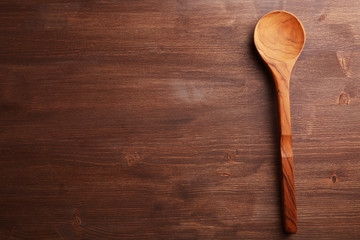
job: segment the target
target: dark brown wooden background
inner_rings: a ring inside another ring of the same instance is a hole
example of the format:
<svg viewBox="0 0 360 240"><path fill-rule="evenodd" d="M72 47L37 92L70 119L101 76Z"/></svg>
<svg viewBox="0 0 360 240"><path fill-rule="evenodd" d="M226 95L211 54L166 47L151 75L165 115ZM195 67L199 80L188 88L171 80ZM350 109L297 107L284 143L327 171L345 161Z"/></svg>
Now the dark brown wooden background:
<svg viewBox="0 0 360 240"><path fill-rule="evenodd" d="M360 1L243 1L227 0L185 1L179 0L111 1L18 1L6 0L0 2L0 237L6 239L325 239L360 239ZM296 186L299 226L297 235L287 237L282 233L279 204L279 139L274 85L270 75L254 49L252 34L257 21L266 13L277 9L288 10L299 17L307 32L306 46L292 74L291 99Z"/></svg>

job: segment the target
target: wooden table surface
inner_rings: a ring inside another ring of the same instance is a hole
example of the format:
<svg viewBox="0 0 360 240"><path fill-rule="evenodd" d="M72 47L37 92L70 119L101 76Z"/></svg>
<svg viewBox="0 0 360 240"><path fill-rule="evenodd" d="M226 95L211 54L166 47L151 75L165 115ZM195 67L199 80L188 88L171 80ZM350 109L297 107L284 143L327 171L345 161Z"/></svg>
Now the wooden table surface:
<svg viewBox="0 0 360 240"><path fill-rule="evenodd" d="M303 1L168 0L84 1L19 1L5 0L0 3L0 239L283 239L360 239L360 1L346 1L307 0ZM266 12L282 9L292 12L302 21L307 33L307 43L292 73L291 86L291 108L296 191L299 227L296 235L286 236L281 229L279 186L280 154L276 94L271 76L255 50L252 37L256 23Z"/></svg>

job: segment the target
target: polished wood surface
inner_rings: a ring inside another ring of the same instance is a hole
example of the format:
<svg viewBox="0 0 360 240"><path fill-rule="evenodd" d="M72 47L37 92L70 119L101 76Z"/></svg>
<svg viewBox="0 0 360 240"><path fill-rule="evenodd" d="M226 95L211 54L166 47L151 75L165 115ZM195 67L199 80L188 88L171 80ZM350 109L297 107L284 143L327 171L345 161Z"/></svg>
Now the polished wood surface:
<svg viewBox="0 0 360 240"><path fill-rule="evenodd" d="M17 1L3 0L0 4L0 239L282 239L360 239L360 97L360 1L225 1L220 0L190 1L84 1L37 0ZM296 196L298 216L298 231L289 237L282 232L280 209L280 150L276 90L272 77L255 48L253 41L254 27L263 15L275 9L283 9L293 13L301 20L306 30L306 45L292 72L290 91Z"/></svg>
<svg viewBox="0 0 360 240"><path fill-rule="evenodd" d="M260 19L255 28L254 35L254 43L259 53L270 69L273 75L277 94L279 117L281 135L280 137L281 167L281 181L282 211L283 223L285 232L290 233L296 233L297 229L297 215L295 189L293 161L292 139L291 128L290 99L290 79L292 70L305 44L305 31L299 19L291 13L284 11L274 11L267 14Z"/></svg>

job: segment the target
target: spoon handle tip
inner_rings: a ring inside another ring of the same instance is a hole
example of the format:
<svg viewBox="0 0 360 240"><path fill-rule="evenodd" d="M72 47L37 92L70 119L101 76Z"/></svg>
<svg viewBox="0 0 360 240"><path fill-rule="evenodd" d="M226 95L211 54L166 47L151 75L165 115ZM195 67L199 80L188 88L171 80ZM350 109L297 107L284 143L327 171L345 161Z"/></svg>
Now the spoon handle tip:
<svg viewBox="0 0 360 240"><path fill-rule="evenodd" d="M290 233L296 233L297 229L297 211L296 206L295 187L294 180L293 159L291 138L291 134L290 136L281 136L281 142L282 172L281 185L282 207L282 213L284 228L285 232Z"/></svg>

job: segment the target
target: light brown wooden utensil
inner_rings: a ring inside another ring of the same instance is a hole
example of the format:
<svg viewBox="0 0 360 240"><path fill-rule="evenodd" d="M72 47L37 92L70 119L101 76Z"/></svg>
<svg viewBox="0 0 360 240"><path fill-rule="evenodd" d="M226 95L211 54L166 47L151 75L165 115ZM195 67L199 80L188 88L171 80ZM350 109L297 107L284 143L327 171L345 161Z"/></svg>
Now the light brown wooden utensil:
<svg viewBox="0 0 360 240"><path fill-rule="evenodd" d="M282 181L281 185L282 201L282 209L284 229L287 233L296 233L297 229L297 214L295 192L293 162L292 140L291 129L290 109L289 92L290 78L293 67L299 56L305 43L305 31L299 19L290 13L285 11L275 11L267 14L260 19L256 26L254 34L254 41L257 49L260 54L269 67L274 77L277 93L281 135L280 146L281 144L282 172Z"/></svg>

